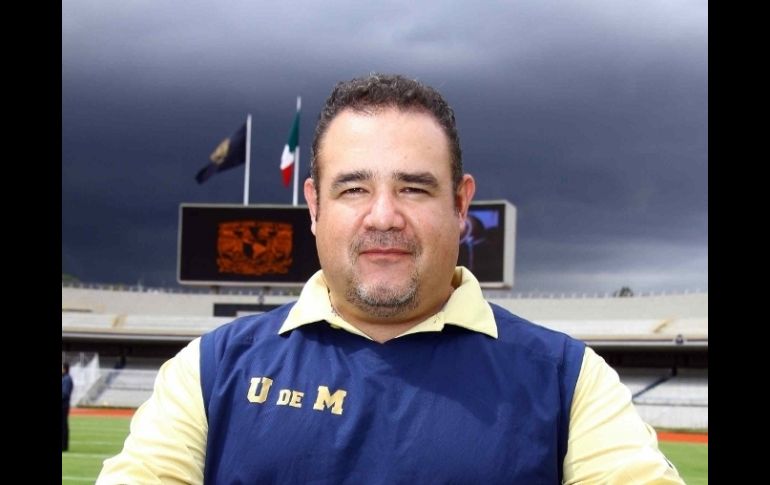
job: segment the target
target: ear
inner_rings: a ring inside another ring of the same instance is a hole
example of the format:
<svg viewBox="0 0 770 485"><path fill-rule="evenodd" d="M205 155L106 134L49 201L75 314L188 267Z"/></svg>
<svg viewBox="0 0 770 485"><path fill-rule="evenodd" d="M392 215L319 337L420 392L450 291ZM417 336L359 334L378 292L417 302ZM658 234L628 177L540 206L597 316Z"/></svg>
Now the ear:
<svg viewBox="0 0 770 485"><path fill-rule="evenodd" d="M314 183L311 178L307 178L304 183L303 189L305 198L308 204L311 221L311 232L316 236L316 223L318 211L318 198Z"/></svg>
<svg viewBox="0 0 770 485"><path fill-rule="evenodd" d="M461 234L465 227L469 207L475 192L475 180L470 174L464 174L458 187L455 197L456 210L458 211L459 227Z"/></svg>

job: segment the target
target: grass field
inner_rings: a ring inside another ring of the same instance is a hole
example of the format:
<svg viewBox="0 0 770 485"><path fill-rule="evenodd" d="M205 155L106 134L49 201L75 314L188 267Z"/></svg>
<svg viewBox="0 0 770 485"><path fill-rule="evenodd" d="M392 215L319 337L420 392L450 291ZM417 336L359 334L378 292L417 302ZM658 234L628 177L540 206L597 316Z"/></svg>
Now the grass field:
<svg viewBox="0 0 770 485"><path fill-rule="evenodd" d="M118 453L128 433L130 417L79 416L70 416L70 450L66 453L62 453L62 485L93 484L101 468L103 460ZM708 445L673 442L661 442L660 447L669 459L673 462L688 485L702 485L708 483Z"/></svg>
<svg viewBox="0 0 770 485"><path fill-rule="evenodd" d="M93 484L101 468L103 460L118 453L122 448L122 444L129 431L130 417L74 416L69 416L70 436L69 451L62 454L62 484Z"/></svg>
<svg viewBox="0 0 770 485"><path fill-rule="evenodd" d="M687 485L703 485L708 483L708 444L675 442L659 442L660 449L666 456L677 468Z"/></svg>

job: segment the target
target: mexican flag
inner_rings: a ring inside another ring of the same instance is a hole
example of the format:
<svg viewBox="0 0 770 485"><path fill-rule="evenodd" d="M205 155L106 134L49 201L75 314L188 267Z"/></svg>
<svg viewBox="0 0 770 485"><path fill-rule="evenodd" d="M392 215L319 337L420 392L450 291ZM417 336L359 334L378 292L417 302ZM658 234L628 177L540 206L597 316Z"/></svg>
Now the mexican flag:
<svg viewBox="0 0 770 485"><path fill-rule="evenodd" d="M290 132L287 143L285 144L281 158L281 163L280 167L282 174L284 185L288 187L291 184L295 163L297 163L298 153L299 126L300 112L299 100L297 110Z"/></svg>

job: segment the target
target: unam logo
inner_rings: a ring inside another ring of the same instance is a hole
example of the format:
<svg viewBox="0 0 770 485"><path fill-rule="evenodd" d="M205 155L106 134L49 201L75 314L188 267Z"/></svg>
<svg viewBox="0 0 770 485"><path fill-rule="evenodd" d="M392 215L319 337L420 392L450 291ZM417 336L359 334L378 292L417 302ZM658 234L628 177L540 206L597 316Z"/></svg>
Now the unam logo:
<svg viewBox="0 0 770 485"><path fill-rule="evenodd" d="M219 272L244 275L287 274L292 264L292 250L293 228L290 223L269 221L244 220L240 221L227 222L219 224L217 245L218 253L217 264Z"/></svg>

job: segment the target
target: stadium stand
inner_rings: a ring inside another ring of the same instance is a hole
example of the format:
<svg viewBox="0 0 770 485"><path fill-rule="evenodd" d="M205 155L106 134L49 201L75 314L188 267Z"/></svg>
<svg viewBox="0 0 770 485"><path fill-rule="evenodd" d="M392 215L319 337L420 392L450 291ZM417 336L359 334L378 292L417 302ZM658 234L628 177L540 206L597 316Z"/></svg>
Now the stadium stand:
<svg viewBox="0 0 770 485"><path fill-rule="evenodd" d="M671 377L671 369L641 368L616 368L620 379L629 389L633 397L634 396L654 386Z"/></svg>
<svg viewBox="0 0 770 485"><path fill-rule="evenodd" d="M686 430L708 430L708 369L676 368L676 375L672 375L672 369L618 369L621 380L632 392L634 405L646 421L659 428Z"/></svg>
<svg viewBox="0 0 770 485"><path fill-rule="evenodd" d="M93 406L130 407L137 407L150 397L158 370L118 369L107 371L104 386L100 387L99 392L90 397L84 404Z"/></svg>
<svg viewBox="0 0 770 485"><path fill-rule="evenodd" d="M707 370L691 369L680 369L678 373L660 384L649 389L635 397L636 402L643 404L671 404L703 406L708 406L708 379Z"/></svg>

